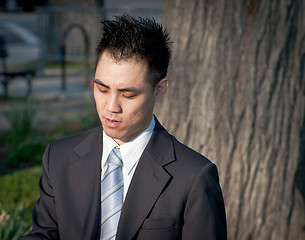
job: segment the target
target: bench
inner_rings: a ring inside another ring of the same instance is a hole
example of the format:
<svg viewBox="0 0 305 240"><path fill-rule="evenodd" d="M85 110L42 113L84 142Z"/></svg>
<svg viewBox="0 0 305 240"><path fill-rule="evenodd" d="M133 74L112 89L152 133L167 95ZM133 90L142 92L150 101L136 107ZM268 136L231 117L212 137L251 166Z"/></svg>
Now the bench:
<svg viewBox="0 0 305 240"><path fill-rule="evenodd" d="M26 81L28 87L27 92L27 96L29 96L31 92L32 88L32 80L36 74L36 69L28 69L8 70L6 63L6 59L8 55L6 46L6 42L5 37L0 35L0 56L2 64L2 70L0 73L0 82L2 83L4 90L4 97L7 98L8 96L8 89L9 85L13 80L18 79L22 79Z"/></svg>

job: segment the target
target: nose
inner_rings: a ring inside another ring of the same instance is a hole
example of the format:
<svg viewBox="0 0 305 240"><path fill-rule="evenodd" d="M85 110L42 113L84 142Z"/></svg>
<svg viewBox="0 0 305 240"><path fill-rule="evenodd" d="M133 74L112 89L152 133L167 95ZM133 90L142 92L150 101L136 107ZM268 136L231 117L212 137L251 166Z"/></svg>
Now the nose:
<svg viewBox="0 0 305 240"><path fill-rule="evenodd" d="M117 96L114 94L109 94L107 97L106 110L113 113L120 113L122 110L121 105L119 101Z"/></svg>

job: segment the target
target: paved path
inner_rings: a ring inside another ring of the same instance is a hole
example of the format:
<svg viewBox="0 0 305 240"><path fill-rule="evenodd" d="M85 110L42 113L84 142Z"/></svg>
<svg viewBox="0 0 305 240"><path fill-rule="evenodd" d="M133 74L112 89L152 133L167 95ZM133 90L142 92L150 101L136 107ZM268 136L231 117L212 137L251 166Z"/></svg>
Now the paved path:
<svg viewBox="0 0 305 240"><path fill-rule="evenodd" d="M46 75L34 78L33 81L31 99L40 103L37 112L34 124L36 126L50 125L68 120L79 120L81 116L85 116L93 105L93 95L92 88L85 85L85 81L82 73L73 72L68 73L67 80L67 87L66 91L61 91L61 83L60 72L55 70L50 71L46 71ZM6 101L0 101L0 131L9 130L11 127L4 114L12 109L20 107L21 103L13 104ZM9 87L9 96L18 98L26 96L27 88L25 81L21 80L15 80ZM2 86L0 90L0 95L4 94Z"/></svg>

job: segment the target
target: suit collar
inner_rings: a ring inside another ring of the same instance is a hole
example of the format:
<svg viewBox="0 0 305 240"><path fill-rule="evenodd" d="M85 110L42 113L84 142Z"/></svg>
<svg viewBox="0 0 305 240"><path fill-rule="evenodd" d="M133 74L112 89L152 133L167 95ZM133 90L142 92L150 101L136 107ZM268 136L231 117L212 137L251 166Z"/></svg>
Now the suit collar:
<svg viewBox="0 0 305 240"><path fill-rule="evenodd" d="M156 125L154 131L150 140L140 159L129 188L123 207L117 233L117 240L131 240L137 233L145 219L148 215L163 190L171 178L171 177L164 168L165 165L169 164L175 160L173 142L172 138L156 119Z"/></svg>
<svg viewBox="0 0 305 240"><path fill-rule="evenodd" d="M102 128L103 127L99 126L87 132L87 136L74 148L74 152L79 156L81 157L91 153L94 151L102 150ZM97 150L97 145L100 148L98 149Z"/></svg>
<svg viewBox="0 0 305 240"><path fill-rule="evenodd" d="M164 128L159 122L155 116L155 118L156 122L154 131L149 143L148 144L145 150L162 166L164 166L170 163L175 160L175 154L173 144L173 140L171 136Z"/></svg>

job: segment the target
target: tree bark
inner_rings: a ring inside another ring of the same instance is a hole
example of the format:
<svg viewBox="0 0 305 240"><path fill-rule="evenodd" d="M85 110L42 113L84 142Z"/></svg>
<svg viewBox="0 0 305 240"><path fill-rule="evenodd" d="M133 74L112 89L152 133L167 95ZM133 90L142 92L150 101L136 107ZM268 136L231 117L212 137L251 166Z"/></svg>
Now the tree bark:
<svg viewBox="0 0 305 240"><path fill-rule="evenodd" d="M217 164L226 205L228 236L231 240L258 239L305 239L305 54L305 3L301 0L279 0L273 1L243 0L188 0L164 0L162 22L169 31L173 42L173 51L172 62L168 72L169 86L166 98L157 106L156 113L163 124L180 140L201 153Z"/></svg>

